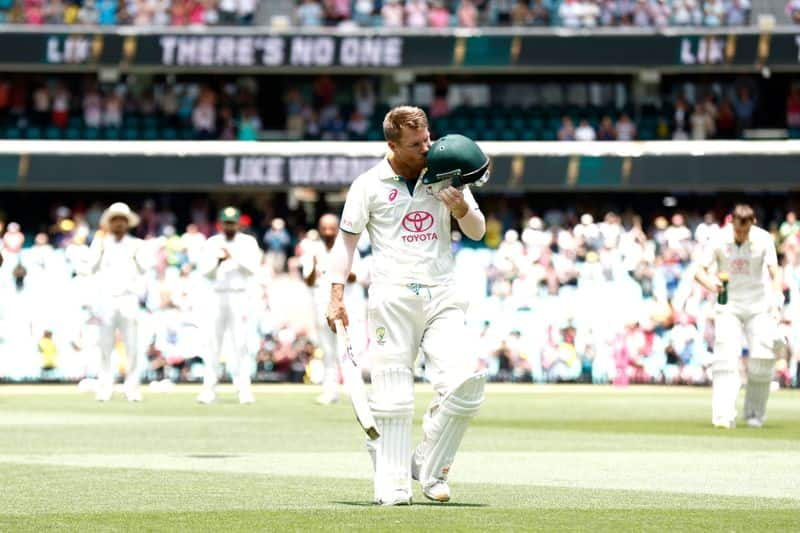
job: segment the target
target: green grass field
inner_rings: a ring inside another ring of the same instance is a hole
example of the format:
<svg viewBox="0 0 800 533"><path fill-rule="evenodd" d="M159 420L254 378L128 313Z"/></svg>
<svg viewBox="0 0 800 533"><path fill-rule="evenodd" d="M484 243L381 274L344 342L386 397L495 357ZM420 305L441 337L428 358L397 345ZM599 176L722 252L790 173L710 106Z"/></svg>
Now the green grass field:
<svg viewBox="0 0 800 533"><path fill-rule="evenodd" d="M70 386L0 386L0 531L256 531L357 530L482 531L486 530L631 531L800 531L800 391L780 391L771 395L767 425L760 431L741 426L733 431L711 429L709 421L710 390L685 388L540 387L490 385L485 406L468 433L451 474L452 502L444 505L426 501L416 485L413 507L381 508L372 505L371 465L348 403L323 408L313 403L317 389L274 385L256 389L257 404L241 407L224 387L219 404L207 406L195 404L196 387L181 387L169 394L148 394L143 404L130 404L118 397L102 405ZM416 438L420 434L419 420L430 395L430 387L418 387Z"/></svg>

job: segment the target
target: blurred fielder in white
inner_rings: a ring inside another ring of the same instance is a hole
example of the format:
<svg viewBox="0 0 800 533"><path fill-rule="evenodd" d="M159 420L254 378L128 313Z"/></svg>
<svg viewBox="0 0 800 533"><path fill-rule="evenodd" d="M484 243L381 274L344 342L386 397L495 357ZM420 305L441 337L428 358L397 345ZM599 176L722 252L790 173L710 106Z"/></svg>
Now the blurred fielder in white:
<svg viewBox="0 0 800 533"><path fill-rule="evenodd" d="M124 388L127 399L133 402L141 402L138 332L139 296L143 288L141 276L149 266L142 239L128 235L129 229L138 225L139 217L124 203L119 202L111 205L102 215L100 222L102 230L96 235L90 247L88 264L90 272L94 274L98 293L95 312L100 321L100 350L101 356L96 394L97 401L107 401L111 399L113 388L113 374L111 357L115 344L117 332L121 335L128 358Z"/></svg>
<svg viewBox="0 0 800 533"><path fill-rule="evenodd" d="M233 352L231 365L234 369L233 382L238 391L240 404L249 404L255 401L251 385L252 360L248 344L250 334L252 307L251 293L253 277L258 271L262 253L255 238L239 231L241 214L236 207L225 207L218 216L223 232L209 238L204 245L198 265L198 271L209 279L212 286L211 309L211 342L204 361L204 376L203 387L197 399L199 403L209 404L215 401L218 378L218 366L225 333L229 332Z"/></svg>
<svg viewBox="0 0 800 533"><path fill-rule="evenodd" d="M317 402L324 405L332 404L338 401L339 358L336 334L327 326L326 313L330 295L330 269L331 251L339 231L339 218L332 214L325 214L319 219L318 230L321 241L320 245L305 253L302 258L302 273L304 281L311 290L319 345L323 352L324 373L322 394L317 398ZM355 353L360 355L365 347L365 332L363 328L364 305L363 286L359 283L363 278L360 255L356 249L353 256L354 261L344 289L344 299L350 312L350 339Z"/></svg>
<svg viewBox="0 0 800 533"><path fill-rule="evenodd" d="M731 223L720 231L705 249L695 279L712 293L724 295L717 301L715 319L715 339L712 363L712 422L715 427L735 428L737 395L740 387L739 360L742 353L742 337L746 338L748 346L747 370L748 374L743 416L750 427L761 427L764 422L776 351L780 346L777 322L777 316L783 305L784 299L774 240L768 232L755 225L754 211L749 205L739 204L733 210ZM729 279L726 288L720 277Z"/></svg>

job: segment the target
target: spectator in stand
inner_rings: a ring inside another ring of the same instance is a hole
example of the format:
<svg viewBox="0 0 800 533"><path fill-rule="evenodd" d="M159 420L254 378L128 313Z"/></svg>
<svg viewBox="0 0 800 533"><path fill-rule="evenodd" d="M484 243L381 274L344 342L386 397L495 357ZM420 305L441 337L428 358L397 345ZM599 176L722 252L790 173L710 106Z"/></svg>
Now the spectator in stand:
<svg viewBox="0 0 800 533"><path fill-rule="evenodd" d="M404 26L404 20L405 14L403 5L401 4L399 0L386 0L381 10L381 15L383 19L383 25L388 28L396 28Z"/></svg>
<svg viewBox="0 0 800 533"><path fill-rule="evenodd" d="M478 18L479 14L473 0L461 0L457 12L458 26L464 28L475 28L478 24Z"/></svg>
<svg viewBox="0 0 800 533"><path fill-rule="evenodd" d="M532 21L532 25L537 26L550 26L551 10L544 4L544 0L534 0L530 10Z"/></svg>
<svg viewBox="0 0 800 533"><path fill-rule="evenodd" d="M800 0L789 0L786 5L785 9L785 13L789 16L793 23L800 24Z"/></svg>
<svg viewBox="0 0 800 533"><path fill-rule="evenodd" d="M651 15L655 27L662 28L669 26L671 19L671 9L669 4L667 4L666 0L657 0L657 3L652 6Z"/></svg>
<svg viewBox="0 0 800 533"><path fill-rule="evenodd" d="M616 124L616 128L617 140L624 141L630 141L635 140L637 136L637 132L635 124L630 119L627 113L622 113Z"/></svg>
<svg viewBox="0 0 800 533"><path fill-rule="evenodd" d="M781 224L779 228L779 244L782 245L786 240L799 234L800 234L800 220L798 220L794 210L787 212L785 219Z"/></svg>
<svg viewBox="0 0 800 533"><path fill-rule="evenodd" d="M15 222L10 222L7 226L2 241L3 249L6 255L6 260L9 259L8 255L14 255L19 254L24 244L25 238L24 234L21 231L20 225Z"/></svg>
<svg viewBox="0 0 800 533"><path fill-rule="evenodd" d="M707 109L703 104L697 103L695 107L694 111L690 118L691 130L691 138L694 140L704 140L713 137L714 133L714 122L707 110Z"/></svg>
<svg viewBox="0 0 800 533"><path fill-rule="evenodd" d="M586 0L582 6L581 25L586 28L594 28L598 26L601 13L601 9L596 0Z"/></svg>
<svg viewBox="0 0 800 533"><path fill-rule="evenodd" d="M690 118L688 105L682 96L677 99L673 116L673 126L672 128L674 140L684 140L688 139L689 120Z"/></svg>
<svg viewBox="0 0 800 533"><path fill-rule="evenodd" d="M749 0L731 0L728 4L726 10L726 26L744 26L748 24L750 8Z"/></svg>
<svg viewBox="0 0 800 533"><path fill-rule="evenodd" d="M450 26L450 11L444 5L443 0L433 0L429 15L429 19L428 23L431 28L446 28Z"/></svg>
<svg viewBox="0 0 800 533"><path fill-rule="evenodd" d="M428 21L428 10L429 12L428 0L406 0L405 9L406 21L406 25L411 28L422 28L427 27Z"/></svg>
<svg viewBox="0 0 800 533"><path fill-rule="evenodd" d="M733 104L737 119L737 128L740 133L749 128L753 125L753 121L755 109L755 102L751 95L749 87L743 86L738 89L737 97Z"/></svg>
<svg viewBox="0 0 800 533"><path fill-rule="evenodd" d="M617 139L617 134L610 116L606 115L602 117L600 125L598 129L597 136L597 140L604 141L612 141Z"/></svg>
<svg viewBox="0 0 800 533"><path fill-rule="evenodd" d="M558 140L563 141L568 141L576 139L575 134L576 133L571 118L565 115L562 119L562 124L557 134Z"/></svg>
<svg viewBox="0 0 800 533"><path fill-rule="evenodd" d="M42 25L44 22L44 10L42 4L42 0L28 0L25 4L24 10L26 23L30 25Z"/></svg>
<svg viewBox="0 0 800 533"><path fill-rule="evenodd" d="M516 1L510 15L511 26L526 26L531 24L534 19L530 10L528 0L516 0Z"/></svg>
<svg viewBox="0 0 800 533"><path fill-rule="evenodd" d="M632 10L631 17L633 25L639 27L649 27L653 25L653 22L650 7L647 3L647 0L638 0L638 1Z"/></svg>
<svg viewBox="0 0 800 533"><path fill-rule="evenodd" d="M71 95L65 84L61 83L58 87L53 98L52 109L52 124L61 129L65 128L67 125L69 117Z"/></svg>
<svg viewBox="0 0 800 533"><path fill-rule="evenodd" d="M216 119L215 98L212 92L207 90L203 90L192 113L192 125L196 137L201 140L214 138L216 131Z"/></svg>
<svg viewBox="0 0 800 533"><path fill-rule="evenodd" d="M800 128L800 87L794 86L790 91L789 95L786 102L786 123L788 128Z"/></svg>
<svg viewBox="0 0 800 533"><path fill-rule="evenodd" d="M258 140L262 129L262 123L257 111L254 107L244 109L239 126L239 140Z"/></svg>
<svg viewBox="0 0 800 533"><path fill-rule="evenodd" d="M259 0L239 0L237 12L239 25L252 25Z"/></svg>
<svg viewBox="0 0 800 533"><path fill-rule="evenodd" d="M374 24L373 17L375 9L375 4L374 0L355 0L353 7L353 18L356 23L361 26L371 26Z"/></svg>
<svg viewBox="0 0 800 533"><path fill-rule="evenodd" d="M102 124L102 98L97 89L93 87L87 91L83 99L83 111L84 123L87 128L99 128Z"/></svg>
<svg viewBox="0 0 800 533"><path fill-rule="evenodd" d="M578 127L575 131L575 140L582 141L594 141L596 138L596 133L593 127L589 123L586 118L581 119Z"/></svg>
<svg viewBox="0 0 800 533"><path fill-rule="evenodd" d="M50 93L46 85L42 84L38 88L34 90L32 97L33 103L33 117L34 123L40 126L44 126L49 122L51 110L51 98Z"/></svg>
<svg viewBox="0 0 800 533"><path fill-rule="evenodd" d="M688 26L693 23L692 16L687 0L674 0L673 4L672 19L672 25L677 26Z"/></svg>
<svg viewBox="0 0 800 533"><path fill-rule="evenodd" d="M64 24L65 7L63 1L64 0L51 0L45 5L44 12L45 23L50 24Z"/></svg>
<svg viewBox="0 0 800 533"><path fill-rule="evenodd" d="M579 28L581 24L582 6L577 0L564 0L559 7L559 16L564 27L571 28Z"/></svg>
<svg viewBox="0 0 800 533"><path fill-rule="evenodd" d="M718 27L722 25L724 21L725 9L721 2L717 0L704 0L703 9L704 14L703 19L703 25L710 27Z"/></svg>
<svg viewBox="0 0 800 533"><path fill-rule="evenodd" d="M115 91L114 91L105 98L102 121L104 126L112 128L120 128L122 124L122 113L123 105L121 96Z"/></svg>
<svg viewBox="0 0 800 533"><path fill-rule="evenodd" d="M97 25L99 18L99 13L94 0L84 0L78 15L78 23L86 25Z"/></svg>
<svg viewBox="0 0 800 533"><path fill-rule="evenodd" d="M351 115L346 127L348 135L351 140L366 140L366 134L369 127L369 121L358 111L354 111Z"/></svg>
<svg viewBox="0 0 800 533"><path fill-rule="evenodd" d="M734 112L733 107L729 100L723 100L720 105L717 116L716 127L717 137L723 139L732 139L736 137L736 116Z"/></svg>

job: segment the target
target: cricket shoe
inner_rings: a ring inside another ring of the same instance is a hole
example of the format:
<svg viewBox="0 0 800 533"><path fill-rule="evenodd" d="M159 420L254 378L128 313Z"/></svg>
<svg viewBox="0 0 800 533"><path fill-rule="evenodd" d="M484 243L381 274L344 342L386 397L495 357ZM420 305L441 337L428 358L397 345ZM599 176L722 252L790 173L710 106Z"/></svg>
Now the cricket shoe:
<svg viewBox="0 0 800 533"><path fill-rule="evenodd" d="M197 402L202 404L206 404L206 405L214 403L216 399L216 395L214 391L207 389L203 389L197 397Z"/></svg>
<svg viewBox="0 0 800 533"><path fill-rule="evenodd" d="M736 429L736 421L734 420L727 421L721 420L717 420L713 422L713 428L726 429Z"/></svg>
<svg viewBox="0 0 800 533"><path fill-rule="evenodd" d="M388 497L376 499L376 504L383 506L400 506L411 505L412 501L411 491L403 489L395 489Z"/></svg>
<svg viewBox="0 0 800 533"><path fill-rule="evenodd" d="M752 428L761 428L763 427L764 419L757 417L751 417L746 420L748 426Z"/></svg>
<svg viewBox="0 0 800 533"><path fill-rule="evenodd" d="M107 402L111 400L112 396L112 389L106 389L104 390L99 390L96 392L95 399L100 402Z"/></svg>
<svg viewBox="0 0 800 533"><path fill-rule="evenodd" d="M334 404L338 402L338 396L329 394L323 393L316 398L316 403L323 405L330 405Z"/></svg>
<svg viewBox="0 0 800 533"><path fill-rule="evenodd" d="M247 388L242 388L239 392L239 400L240 404L251 404L255 403L255 398L252 391L249 387Z"/></svg>
<svg viewBox="0 0 800 533"><path fill-rule="evenodd" d="M125 395L128 401L131 402L142 402L142 395L140 391L138 390L132 390L130 391L126 391Z"/></svg>
<svg viewBox="0 0 800 533"><path fill-rule="evenodd" d="M451 496L449 486L446 480L440 478L428 486L422 486L423 495L429 500L444 503L449 501ZM421 465L417 460L417 454L415 453L412 458L412 479L419 481L419 473Z"/></svg>

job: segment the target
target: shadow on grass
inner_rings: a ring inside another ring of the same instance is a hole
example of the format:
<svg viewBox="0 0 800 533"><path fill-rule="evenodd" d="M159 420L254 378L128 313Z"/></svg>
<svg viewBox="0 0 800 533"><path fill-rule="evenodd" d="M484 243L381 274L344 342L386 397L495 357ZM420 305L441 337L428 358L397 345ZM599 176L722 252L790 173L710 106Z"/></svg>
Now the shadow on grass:
<svg viewBox="0 0 800 533"><path fill-rule="evenodd" d="M490 507L486 504L466 503L441 503L425 501L423 502L416 502L411 505L414 506L448 507L458 508L481 508ZM330 503L342 505L361 507L382 507L372 502L356 501L334 501Z"/></svg>

